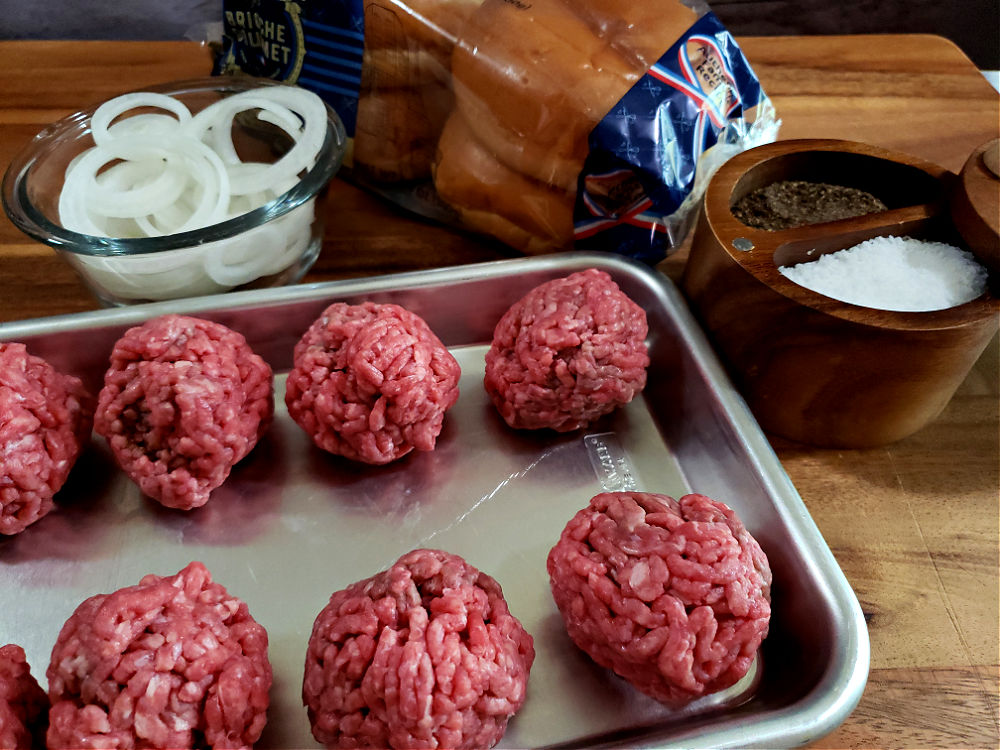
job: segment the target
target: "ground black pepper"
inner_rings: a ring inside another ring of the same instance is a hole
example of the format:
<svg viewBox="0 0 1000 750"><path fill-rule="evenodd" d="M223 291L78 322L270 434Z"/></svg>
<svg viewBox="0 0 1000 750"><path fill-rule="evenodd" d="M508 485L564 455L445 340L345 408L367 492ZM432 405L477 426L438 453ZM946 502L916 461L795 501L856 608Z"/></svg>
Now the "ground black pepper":
<svg viewBox="0 0 1000 750"><path fill-rule="evenodd" d="M879 199L867 192L854 188L824 183L793 180L776 182L748 193L733 206L732 211L735 217L748 226L773 231L853 217L887 209Z"/></svg>

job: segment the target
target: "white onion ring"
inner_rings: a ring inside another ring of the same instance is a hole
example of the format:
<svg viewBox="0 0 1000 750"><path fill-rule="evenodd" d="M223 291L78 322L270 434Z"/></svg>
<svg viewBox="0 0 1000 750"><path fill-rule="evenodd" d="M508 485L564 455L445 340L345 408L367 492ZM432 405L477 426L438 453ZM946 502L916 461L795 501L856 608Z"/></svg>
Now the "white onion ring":
<svg viewBox="0 0 1000 750"><path fill-rule="evenodd" d="M94 141L99 146L106 145L113 137L109 132L109 127L114 120L126 112L141 107L152 107L172 112L177 118L178 123L182 124L190 121L192 115L186 106L179 100L168 95L151 92L136 92L117 97L102 104L95 111L91 119L91 129Z"/></svg>
<svg viewBox="0 0 1000 750"><path fill-rule="evenodd" d="M267 166L258 174L245 177L233 191L245 194L264 191L275 184L295 177L304 170L312 167L325 137L326 129L326 109L320 97L305 90L286 86L272 86L261 90L234 95L227 101L236 100L242 102L264 94L290 110L297 112L305 124L293 147L276 162Z"/></svg>
<svg viewBox="0 0 1000 750"><path fill-rule="evenodd" d="M169 232L162 229L154 224L152 216L140 216L135 218L136 223L144 236L151 237L163 236Z"/></svg>
<svg viewBox="0 0 1000 750"><path fill-rule="evenodd" d="M95 149L91 149L76 157L70 164L67 170L59 197L58 210L60 221L65 228L84 234L104 237L109 236L105 229L97 225L87 212L85 206L86 189L83 183L91 176L79 167L84 161Z"/></svg>
<svg viewBox="0 0 1000 750"><path fill-rule="evenodd" d="M120 190L141 180L155 175L155 171L150 169L150 165L141 162L121 161L99 172L95 177L96 182L103 187L111 189Z"/></svg>
<svg viewBox="0 0 1000 750"><path fill-rule="evenodd" d="M317 95L297 87L276 85L235 94L215 102L193 116L184 103L167 95L145 92L124 95L99 106L90 122L95 146L74 158L66 168L63 188L59 197L59 219L66 228L85 234L126 238L169 235L209 226L246 213L279 197L297 184L301 172L314 166L327 131L327 107ZM157 289L144 289L140 296L165 298L180 293L206 293L247 283L258 277L280 272L294 263L311 241L312 200L271 223L228 239L147 256L122 257L101 266L96 258L80 262L101 274L103 283L127 296L136 296L138 288L155 282ZM243 162L233 143L234 119L242 112L255 110L259 120L282 129L294 143L275 163ZM138 108L162 109L163 113L140 112L121 117Z"/></svg>
<svg viewBox="0 0 1000 750"><path fill-rule="evenodd" d="M270 260L269 253L276 248L284 248L287 241L278 226L268 225L260 225L229 242L218 243L213 252L207 253L204 258L204 268L209 277L219 284L230 287L242 284L264 275Z"/></svg>
<svg viewBox="0 0 1000 750"><path fill-rule="evenodd" d="M207 178L201 182L205 190L205 194L197 204L189 220L176 230L179 232L188 231L221 222L226 219L231 191L231 182L224 164L218 155L205 145L196 140L186 144L194 153L189 152L186 156L197 163L196 157L201 157L201 162L208 168L200 173Z"/></svg>
<svg viewBox="0 0 1000 750"><path fill-rule="evenodd" d="M176 132L180 126L180 122L175 118L169 115L151 114L138 114L114 123L107 128L107 134L113 137L135 134L163 134Z"/></svg>
<svg viewBox="0 0 1000 750"><path fill-rule="evenodd" d="M240 164L241 162L232 140L232 129L233 121L240 112L258 109L258 119L276 125L297 141L303 127L302 120L286 107L254 91L249 91L234 95L203 110L184 126L184 131L209 144L227 164Z"/></svg>
<svg viewBox="0 0 1000 750"><path fill-rule="evenodd" d="M163 234L170 234L176 232L176 228L185 224L190 218L194 211L194 206L187 200L187 196L182 196L181 200L148 217L151 223Z"/></svg>
<svg viewBox="0 0 1000 750"><path fill-rule="evenodd" d="M157 147L145 147L145 151L128 151L133 155L127 163L134 165L141 163L146 169L138 172L141 176L127 184L121 185L109 184L97 180L97 172L88 168L95 163L98 170L109 162L124 158L117 139L106 147L97 147L93 153L93 158L82 160L77 170L83 171L87 167L84 184L87 194L85 205L90 210L112 218L133 218L155 212L176 201L186 189L188 177L179 162L182 157L168 149ZM143 154L143 158L137 159L135 154Z"/></svg>
<svg viewBox="0 0 1000 750"><path fill-rule="evenodd" d="M102 228L97 227L93 220L86 212L83 205L84 194L80 189L67 190L66 186L70 184L70 176L67 176L64 188L60 195L58 209L60 221L64 227L73 231L94 236L107 237L108 233Z"/></svg>

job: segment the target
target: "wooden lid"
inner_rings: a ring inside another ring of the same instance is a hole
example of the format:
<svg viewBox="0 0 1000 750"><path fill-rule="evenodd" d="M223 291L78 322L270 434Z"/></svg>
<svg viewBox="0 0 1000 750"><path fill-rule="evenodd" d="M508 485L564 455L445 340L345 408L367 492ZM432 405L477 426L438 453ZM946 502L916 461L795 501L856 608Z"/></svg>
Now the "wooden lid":
<svg viewBox="0 0 1000 750"><path fill-rule="evenodd" d="M954 184L950 205L952 220L968 247L987 268L995 284L1000 276L1000 173L1000 139L994 139L978 147L970 156Z"/></svg>

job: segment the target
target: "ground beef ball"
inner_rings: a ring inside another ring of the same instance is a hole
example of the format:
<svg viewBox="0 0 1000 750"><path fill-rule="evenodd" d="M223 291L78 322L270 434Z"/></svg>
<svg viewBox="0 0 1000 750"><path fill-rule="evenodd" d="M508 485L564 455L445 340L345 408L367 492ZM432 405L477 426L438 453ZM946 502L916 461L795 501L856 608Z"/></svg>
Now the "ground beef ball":
<svg viewBox="0 0 1000 750"><path fill-rule="evenodd" d="M37 739L43 739L49 705L48 697L31 674L22 648L13 644L0 647L0 747L4 750L30 750Z"/></svg>
<svg viewBox="0 0 1000 750"><path fill-rule="evenodd" d="M173 577L145 576L139 584L89 598L79 606L64 625L55 644L47 674L51 704L48 748L239 748L251 746L260 736L266 722L272 673L267 653L268 641L266 630L251 617L246 604L213 580L203 564L194 561Z"/></svg>
<svg viewBox="0 0 1000 750"><path fill-rule="evenodd" d="M771 574L766 557L731 509L702 495L690 494L677 500L653 493L622 492L599 494L569 522L547 560L552 593L573 642L599 664L614 671L641 691L664 703L677 706L734 684L746 674L769 627Z"/></svg>
<svg viewBox="0 0 1000 750"><path fill-rule="evenodd" d="M534 658L533 639L509 611L498 583L457 556L440 551L421 549L406 554L387 570L334 594L314 623L306 658L303 694L315 738L329 747L458 748L489 748L500 740L510 718L524 702L529 671Z"/></svg>
<svg viewBox="0 0 1000 750"><path fill-rule="evenodd" d="M28 354L24 344L0 342L0 534L11 535L18 533L51 511L54 506L53 497L65 482L91 432L94 403L78 378L59 373L43 359Z"/></svg>
<svg viewBox="0 0 1000 750"><path fill-rule="evenodd" d="M645 339L648 329L645 312L622 292L607 273L593 268L539 285L508 309L496 326L491 346L486 355L485 388L508 426L521 429L549 428L562 432L576 430L628 403L644 388L649 360Z"/></svg>
<svg viewBox="0 0 1000 750"><path fill-rule="evenodd" d="M114 347L99 399L94 429L106 438L118 463L145 493L168 507L188 510L205 504L212 490L222 485L236 463L246 456L265 432L273 416L272 371L262 358L252 352L243 336L216 322L169 314L128 330Z"/></svg>
<svg viewBox="0 0 1000 750"><path fill-rule="evenodd" d="M290 415L311 437L319 447L331 453L370 464L386 464L414 450L432 451L447 411L458 399L459 364L422 318L397 305L366 302L358 305L338 303L329 306L304 334L294 350L294 368L287 378L285 401Z"/></svg>

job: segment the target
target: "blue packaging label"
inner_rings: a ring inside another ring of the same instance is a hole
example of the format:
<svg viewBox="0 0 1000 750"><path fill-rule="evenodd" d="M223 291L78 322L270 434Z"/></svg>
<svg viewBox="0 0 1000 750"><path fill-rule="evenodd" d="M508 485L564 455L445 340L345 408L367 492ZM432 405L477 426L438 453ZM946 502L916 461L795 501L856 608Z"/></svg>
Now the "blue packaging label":
<svg viewBox="0 0 1000 750"><path fill-rule="evenodd" d="M579 178L574 218L576 249L613 250L651 264L663 259L684 222L692 221L690 206L683 217L677 214L695 187L696 172L703 155L718 144L732 144L741 150L752 144L754 123L763 110L771 106L737 43L711 12L698 20L625 95L592 132L589 139L589 153Z"/></svg>
<svg viewBox="0 0 1000 750"><path fill-rule="evenodd" d="M364 20L361 0L300 0L296 3L277 0L224 0L222 53L218 57L214 72L218 74L239 71L252 75L295 83L317 94L327 101L341 117L349 136L354 136L361 79L364 38Z"/></svg>

